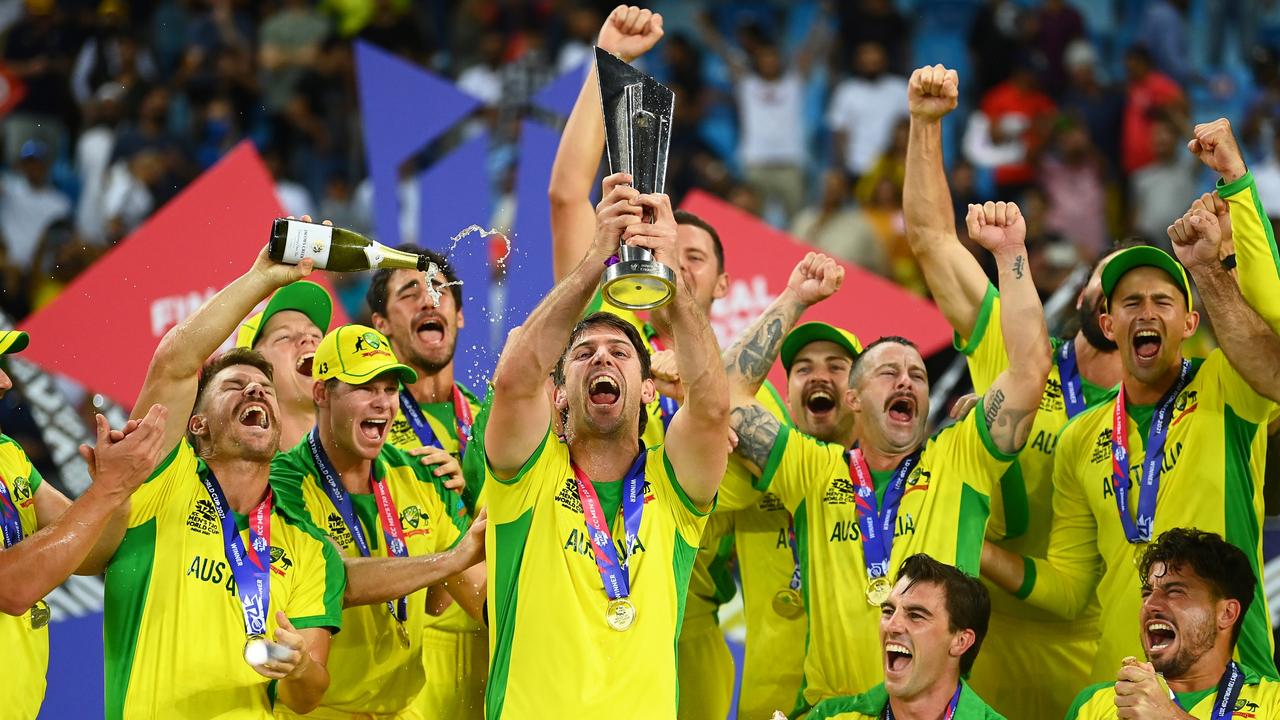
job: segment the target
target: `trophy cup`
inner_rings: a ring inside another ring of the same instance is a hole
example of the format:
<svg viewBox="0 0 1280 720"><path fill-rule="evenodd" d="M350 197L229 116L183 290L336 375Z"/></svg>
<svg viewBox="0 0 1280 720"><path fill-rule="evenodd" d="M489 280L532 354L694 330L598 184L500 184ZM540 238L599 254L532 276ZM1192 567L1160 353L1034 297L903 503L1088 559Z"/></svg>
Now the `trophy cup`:
<svg viewBox="0 0 1280 720"><path fill-rule="evenodd" d="M606 134L606 149L610 173L626 172L633 177L633 186L642 193L662 193L664 188L674 102L673 91L597 46L595 56ZM607 267L602 277L602 293L613 305L632 310L642 310L660 307L671 300L675 292L675 275L671 268L655 260L648 249L621 244L616 261Z"/></svg>

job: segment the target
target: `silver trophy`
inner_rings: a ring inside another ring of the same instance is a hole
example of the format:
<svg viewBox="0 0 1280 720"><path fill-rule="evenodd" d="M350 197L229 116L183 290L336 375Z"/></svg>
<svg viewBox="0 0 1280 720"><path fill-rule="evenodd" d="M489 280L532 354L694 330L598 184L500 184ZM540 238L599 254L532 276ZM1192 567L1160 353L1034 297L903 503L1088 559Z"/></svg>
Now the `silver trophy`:
<svg viewBox="0 0 1280 720"><path fill-rule="evenodd" d="M626 172L633 177L633 186L642 193L661 193L664 189L675 95L671 90L598 46L595 52L606 134L606 149L610 173ZM675 275L671 268L655 260L648 249L621 244L616 261L605 270L602 280L602 293L613 304L626 309L641 310L659 307L670 301L675 294Z"/></svg>

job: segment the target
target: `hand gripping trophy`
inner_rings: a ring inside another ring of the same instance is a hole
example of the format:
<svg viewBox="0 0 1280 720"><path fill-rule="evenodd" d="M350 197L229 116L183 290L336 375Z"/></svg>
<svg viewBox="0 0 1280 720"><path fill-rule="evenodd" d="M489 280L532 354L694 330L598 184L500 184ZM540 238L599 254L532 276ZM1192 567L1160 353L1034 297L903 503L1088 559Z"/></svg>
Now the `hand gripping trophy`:
<svg viewBox="0 0 1280 720"><path fill-rule="evenodd" d="M624 172L632 175L634 187L643 194L664 192L675 93L598 46L595 53L606 135L606 149L610 173ZM675 294L675 276L671 268L655 260L648 249L621 244L616 258L603 273L602 293L613 305L633 310L658 308L670 301Z"/></svg>

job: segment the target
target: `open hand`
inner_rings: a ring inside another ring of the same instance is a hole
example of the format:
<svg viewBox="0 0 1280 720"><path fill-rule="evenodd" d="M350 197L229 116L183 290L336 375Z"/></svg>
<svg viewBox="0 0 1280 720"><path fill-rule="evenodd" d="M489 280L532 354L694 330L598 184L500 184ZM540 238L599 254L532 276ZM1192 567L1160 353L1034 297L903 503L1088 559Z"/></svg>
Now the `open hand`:
<svg viewBox="0 0 1280 720"><path fill-rule="evenodd" d="M153 471L160 459L168 410L164 405L154 404L142 419L129 421L122 430L112 430L102 414L95 414L96 446L80 445L79 452L86 463L94 484L107 492L126 497L139 487Z"/></svg>
<svg viewBox="0 0 1280 720"><path fill-rule="evenodd" d="M455 457L441 448L433 446L420 446L407 451L409 455L420 458L423 465L434 465L433 476L443 479L443 485L446 489L460 494L465 485L461 465Z"/></svg>

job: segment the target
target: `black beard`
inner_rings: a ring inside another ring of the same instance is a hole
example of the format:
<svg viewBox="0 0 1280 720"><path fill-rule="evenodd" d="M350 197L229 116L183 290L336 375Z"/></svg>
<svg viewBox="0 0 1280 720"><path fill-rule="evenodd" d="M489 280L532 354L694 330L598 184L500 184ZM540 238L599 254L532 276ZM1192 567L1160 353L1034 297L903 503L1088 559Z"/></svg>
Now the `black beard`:
<svg viewBox="0 0 1280 720"><path fill-rule="evenodd" d="M1155 670L1168 678L1179 678L1186 674L1201 657L1212 650L1214 643L1214 630L1210 627L1206 626L1201 628L1189 628L1184 637L1179 637L1180 647L1178 653L1171 659L1158 665L1153 664Z"/></svg>
<svg viewBox="0 0 1280 720"><path fill-rule="evenodd" d="M1118 345L1112 340L1107 338L1102 330L1098 319L1100 302L1092 308L1085 302L1077 310L1077 318L1082 332L1087 342L1096 349L1102 352L1114 352L1118 350Z"/></svg>

